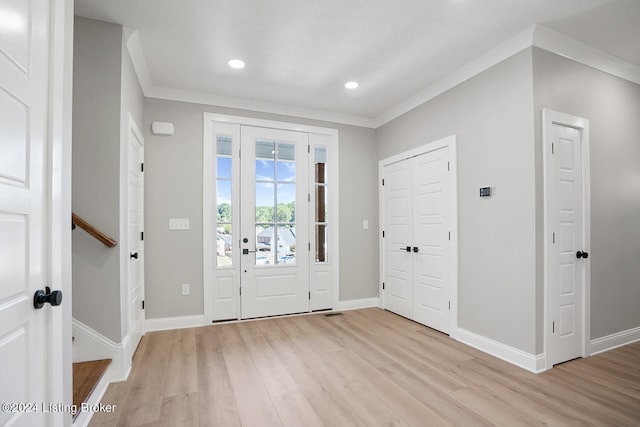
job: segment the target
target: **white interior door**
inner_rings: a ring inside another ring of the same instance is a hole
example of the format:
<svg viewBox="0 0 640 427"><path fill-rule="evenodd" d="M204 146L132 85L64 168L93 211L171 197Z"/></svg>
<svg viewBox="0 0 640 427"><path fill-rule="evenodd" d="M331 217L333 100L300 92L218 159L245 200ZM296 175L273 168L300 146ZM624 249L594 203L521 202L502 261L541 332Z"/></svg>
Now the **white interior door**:
<svg viewBox="0 0 640 427"><path fill-rule="evenodd" d="M250 318L309 311L309 247L308 142L308 134L291 131L241 126L241 226L241 318Z"/></svg>
<svg viewBox="0 0 640 427"><path fill-rule="evenodd" d="M585 253L582 169L581 142L581 132L577 129L552 122L549 129L550 137L546 143L552 144L550 167L547 172L553 189L548 196L552 234L552 239L549 269L549 288L551 305L548 310L551 317L552 337L548 356L552 365L582 356L583 346L583 298L585 275Z"/></svg>
<svg viewBox="0 0 640 427"><path fill-rule="evenodd" d="M451 260L449 250L450 241L449 232L450 228L449 221L450 215L449 208L450 188L448 166L449 148L445 147L410 159L413 164L413 274L414 281L413 304L413 319L432 328L449 334L449 308L451 281L449 276Z"/></svg>
<svg viewBox="0 0 640 427"><path fill-rule="evenodd" d="M144 332L144 313L141 302L144 298L144 271L143 224L144 218L143 211L144 189L143 171L144 153L144 141L132 117L129 117L128 158L128 234L127 239L129 268L127 281L129 318L128 323L128 330L132 343L132 349L136 348Z"/></svg>
<svg viewBox="0 0 640 427"><path fill-rule="evenodd" d="M46 257L49 237L46 183L53 172L47 171L48 136L49 2L42 0L23 1L0 0L0 10L3 14L0 32L0 382L0 403L15 404L0 411L0 425L8 424L30 426L46 425L48 416L42 411L44 402L53 402L51 393L63 386L53 383L53 369L47 369L52 352L50 341L59 336L52 328L52 310L61 310L46 303L41 309L34 309L34 292L46 288L48 267Z"/></svg>
<svg viewBox="0 0 640 427"><path fill-rule="evenodd" d="M386 309L408 318L412 318L413 278L413 260L412 251L413 230L412 207L413 196L412 191L412 166L411 159L398 162L385 167L385 219L386 223L385 232L386 268L387 276L385 281L384 298L384 305Z"/></svg>

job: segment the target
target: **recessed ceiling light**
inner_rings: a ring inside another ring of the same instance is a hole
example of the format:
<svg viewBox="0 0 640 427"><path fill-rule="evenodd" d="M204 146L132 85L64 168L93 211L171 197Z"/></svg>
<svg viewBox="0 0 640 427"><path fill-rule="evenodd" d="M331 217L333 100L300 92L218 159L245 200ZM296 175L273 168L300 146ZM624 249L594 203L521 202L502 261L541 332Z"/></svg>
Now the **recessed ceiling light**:
<svg viewBox="0 0 640 427"><path fill-rule="evenodd" d="M350 81L344 84L345 88L350 89L354 89L358 88L359 84L359 83L354 81Z"/></svg>
<svg viewBox="0 0 640 427"><path fill-rule="evenodd" d="M232 59L228 61L228 64L231 68L236 69L241 69L245 67L245 62L239 59Z"/></svg>

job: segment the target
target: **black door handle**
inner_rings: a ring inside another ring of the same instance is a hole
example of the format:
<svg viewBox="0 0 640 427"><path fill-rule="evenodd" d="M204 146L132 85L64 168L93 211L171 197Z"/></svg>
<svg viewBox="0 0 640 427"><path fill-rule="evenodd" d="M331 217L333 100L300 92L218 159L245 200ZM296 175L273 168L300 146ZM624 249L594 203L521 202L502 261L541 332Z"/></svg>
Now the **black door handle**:
<svg viewBox="0 0 640 427"><path fill-rule="evenodd" d="M62 301L62 292L57 290L52 292L47 288L48 293L45 292L45 290L37 290L34 295L33 304L35 309L41 309L45 303L49 303L52 306L59 306Z"/></svg>
<svg viewBox="0 0 640 427"><path fill-rule="evenodd" d="M411 252L411 247L410 246L406 246L406 252Z"/></svg>
<svg viewBox="0 0 640 427"><path fill-rule="evenodd" d="M578 259L582 258L587 259L589 255L588 252L582 251L578 251L576 252L576 256Z"/></svg>
<svg viewBox="0 0 640 427"><path fill-rule="evenodd" d="M136 252L132 253L130 253L130 260L131 258L138 259L138 253Z"/></svg>
<svg viewBox="0 0 640 427"><path fill-rule="evenodd" d="M413 252L416 253L420 252L419 251L419 248L416 246L413 247Z"/></svg>

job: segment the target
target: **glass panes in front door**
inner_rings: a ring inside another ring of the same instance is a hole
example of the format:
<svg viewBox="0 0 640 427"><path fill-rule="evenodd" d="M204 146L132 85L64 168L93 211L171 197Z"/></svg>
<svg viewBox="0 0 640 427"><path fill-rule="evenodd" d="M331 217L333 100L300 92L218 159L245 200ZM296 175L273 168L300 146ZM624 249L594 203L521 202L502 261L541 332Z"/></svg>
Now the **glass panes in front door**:
<svg viewBox="0 0 640 427"><path fill-rule="evenodd" d="M296 170L295 145L291 143L261 140L255 140L255 203L256 265L296 264Z"/></svg>

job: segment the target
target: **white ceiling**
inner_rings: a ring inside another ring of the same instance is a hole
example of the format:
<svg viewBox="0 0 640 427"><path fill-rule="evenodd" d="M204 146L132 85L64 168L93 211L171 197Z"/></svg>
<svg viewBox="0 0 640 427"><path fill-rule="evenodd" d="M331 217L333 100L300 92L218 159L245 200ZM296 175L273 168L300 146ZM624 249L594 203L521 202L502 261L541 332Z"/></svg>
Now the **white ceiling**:
<svg viewBox="0 0 640 427"><path fill-rule="evenodd" d="M381 117L415 94L535 24L540 24L640 67L640 1L632 0L289 0L75 0L76 15L120 24L138 31L139 50L148 70L147 85L153 88L235 101L237 106L259 104L263 111L287 105L291 112L299 108L307 118L317 112L371 120ZM226 65L230 58L241 58L248 64L244 70L232 70ZM350 91L342 86L349 80L359 81L360 88Z"/></svg>

